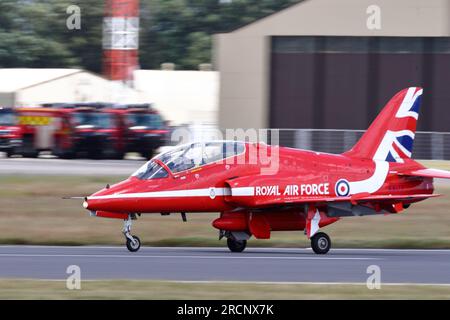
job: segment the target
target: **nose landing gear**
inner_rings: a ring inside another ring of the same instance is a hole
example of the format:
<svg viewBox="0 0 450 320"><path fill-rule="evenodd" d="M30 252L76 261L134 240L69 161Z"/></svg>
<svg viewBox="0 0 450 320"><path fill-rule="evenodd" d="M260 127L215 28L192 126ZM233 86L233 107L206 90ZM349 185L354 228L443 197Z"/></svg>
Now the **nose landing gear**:
<svg viewBox="0 0 450 320"><path fill-rule="evenodd" d="M136 219L136 217L133 213L128 216L128 219L124 220L123 234L125 235L126 241L126 245L127 249L131 252L135 252L139 250L141 245L141 241L140 240L137 236L133 236L131 233L132 221Z"/></svg>

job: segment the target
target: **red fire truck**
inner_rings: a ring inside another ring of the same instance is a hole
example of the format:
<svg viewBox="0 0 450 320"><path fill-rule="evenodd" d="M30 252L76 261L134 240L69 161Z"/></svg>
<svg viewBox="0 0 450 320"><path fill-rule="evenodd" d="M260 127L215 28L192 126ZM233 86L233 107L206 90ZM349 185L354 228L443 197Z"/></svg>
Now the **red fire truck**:
<svg viewBox="0 0 450 320"><path fill-rule="evenodd" d="M15 110L10 108L0 108L0 152L5 152L8 157L9 157L16 153L22 145L22 133L21 128L18 124L17 117Z"/></svg>
<svg viewBox="0 0 450 320"><path fill-rule="evenodd" d="M103 104L49 104L39 108L18 108L19 120L24 135L23 156L28 157L36 157L40 151L49 150L58 157L65 158L73 158L82 154L94 159L105 158L123 158L125 151L122 117L118 111Z"/></svg>
<svg viewBox="0 0 450 320"><path fill-rule="evenodd" d="M123 106L122 115L125 126L125 133L124 135L126 140L127 152L134 152L139 153L144 157L150 159L158 148L164 145L168 140L168 136L169 132L167 124L156 110L149 104L130 104Z"/></svg>
<svg viewBox="0 0 450 320"><path fill-rule="evenodd" d="M95 159L107 158L112 159L122 159L126 152L136 152L149 159L156 149L165 143L169 131L163 119L149 104L135 105L117 105L105 103L54 103L46 104L39 108L21 108L17 109L22 138L22 145L19 153L26 157L37 157L40 151L50 151L58 157L68 159L83 156Z"/></svg>

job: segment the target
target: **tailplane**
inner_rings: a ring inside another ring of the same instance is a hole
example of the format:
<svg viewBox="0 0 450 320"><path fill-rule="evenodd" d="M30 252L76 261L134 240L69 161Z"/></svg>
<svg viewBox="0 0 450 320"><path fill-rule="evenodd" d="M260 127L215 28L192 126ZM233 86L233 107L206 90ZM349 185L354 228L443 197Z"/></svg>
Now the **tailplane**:
<svg viewBox="0 0 450 320"><path fill-rule="evenodd" d="M344 154L348 156L383 161L403 163L405 159L411 158L414 140L417 124L423 89L418 87L411 87L401 91L394 96L387 104L365 133L352 149Z"/></svg>

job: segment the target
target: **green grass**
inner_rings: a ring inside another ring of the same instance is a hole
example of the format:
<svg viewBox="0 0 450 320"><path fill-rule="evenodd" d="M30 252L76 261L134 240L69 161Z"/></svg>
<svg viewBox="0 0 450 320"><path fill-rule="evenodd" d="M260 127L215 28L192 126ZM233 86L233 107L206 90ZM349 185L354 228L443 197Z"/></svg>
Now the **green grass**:
<svg viewBox="0 0 450 320"><path fill-rule="evenodd" d="M81 207L82 200L62 200L66 196L83 196L91 194L105 185L119 181L121 177L82 177L34 176L0 176L0 244L45 244L68 245L111 244L123 244L122 220L89 217L88 212ZM445 196L428 200L413 205L403 213L394 215L346 218L323 229L332 237L333 247L384 248L450 248L450 184L439 184L436 192ZM139 236L145 245L166 246L225 246L224 242L218 242L218 231L211 226L211 222L218 217L218 213L197 213L188 215L188 223L183 223L179 214L163 217L157 214L141 216L133 225L133 233ZM302 232L273 232L271 240L259 240L251 239L248 246L309 247L309 243ZM443 168L441 164L430 164L426 165Z"/></svg>
<svg viewBox="0 0 450 320"><path fill-rule="evenodd" d="M439 169L444 170L450 171L450 161L436 160L420 160L419 162L425 166L429 168Z"/></svg>
<svg viewBox="0 0 450 320"><path fill-rule="evenodd" d="M81 281L81 290L67 290L65 281L23 280L12 280L0 279L0 299L122 299L167 299L180 300L188 298L194 300L211 299L222 300L233 299L237 300L248 299L378 299L450 299L450 286L424 285L381 285L380 289L369 290L365 284L288 284L228 283L224 282L202 283L194 283L159 281L143 280L116 280L94 281Z"/></svg>

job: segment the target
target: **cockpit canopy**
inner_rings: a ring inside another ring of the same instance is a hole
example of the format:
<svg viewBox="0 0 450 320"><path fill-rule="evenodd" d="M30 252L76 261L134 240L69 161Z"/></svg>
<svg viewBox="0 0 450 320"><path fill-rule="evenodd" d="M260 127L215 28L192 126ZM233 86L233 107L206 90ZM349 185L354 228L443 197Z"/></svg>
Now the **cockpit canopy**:
<svg viewBox="0 0 450 320"><path fill-rule="evenodd" d="M173 174L174 174L187 170L202 166L244 153L245 149L245 145L243 142L229 141L214 141L210 142L198 142L182 145L161 154L151 160L144 165L132 175L142 180L146 180L160 178L164 178L168 176L168 172L160 165L155 160L157 159L166 165Z"/></svg>

